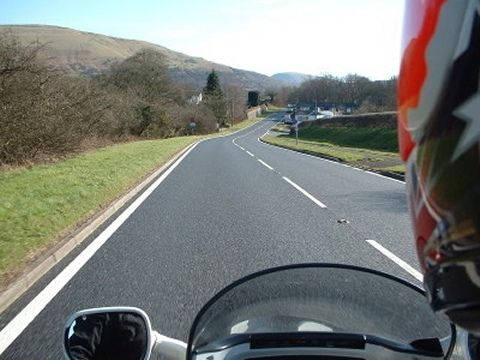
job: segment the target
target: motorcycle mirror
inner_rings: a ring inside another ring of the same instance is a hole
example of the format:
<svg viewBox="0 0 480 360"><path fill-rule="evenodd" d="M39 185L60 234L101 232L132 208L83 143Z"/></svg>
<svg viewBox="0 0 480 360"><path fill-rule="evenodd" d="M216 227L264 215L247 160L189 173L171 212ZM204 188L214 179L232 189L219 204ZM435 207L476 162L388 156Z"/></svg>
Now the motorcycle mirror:
<svg viewBox="0 0 480 360"><path fill-rule="evenodd" d="M149 318L145 312L138 308L126 307L109 307L105 308L96 308L79 311L72 315L66 323L64 335L64 350L67 360L93 360L109 358L123 360L149 360L152 347L152 331Z"/></svg>

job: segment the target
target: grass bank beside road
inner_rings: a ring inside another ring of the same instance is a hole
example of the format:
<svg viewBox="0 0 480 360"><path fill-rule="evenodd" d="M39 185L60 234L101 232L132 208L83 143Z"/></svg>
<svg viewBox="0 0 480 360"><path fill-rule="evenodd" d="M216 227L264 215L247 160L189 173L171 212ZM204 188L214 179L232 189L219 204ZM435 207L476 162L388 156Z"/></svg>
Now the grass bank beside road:
<svg viewBox="0 0 480 360"><path fill-rule="evenodd" d="M199 137L179 137L163 140L141 141L111 146L79 155L53 164L41 165L0 173L1 192L0 197L0 277L3 286L22 265L30 261L64 235L122 194L184 147L196 141Z"/></svg>
<svg viewBox="0 0 480 360"><path fill-rule="evenodd" d="M319 127L313 126L299 129L299 140L297 145L295 136L284 133L285 129L280 126L277 129L272 129L284 134L270 135L263 137L263 141L275 145L310 154L334 159L361 168L374 170L379 172L403 175L405 171L404 167L398 155L398 147L396 129L380 128L358 127Z"/></svg>
<svg viewBox="0 0 480 360"><path fill-rule="evenodd" d="M263 118L255 118L240 122L216 135L179 137L159 140L146 140L114 145L80 154L52 164L36 165L31 167L6 170L0 173L0 290L10 282L31 262L56 243L113 201L124 194L146 176L161 166L182 149L198 140L209 137L228 134L253 124Z"/></svg>
<svg viewBox="0 0 480 360"><path fill-rule="evenodd" d="M312 127L302 128L299 131L299 136L301 139L319 142L327 142L333 145L373 150L392 152L398 152L397 129L368 127L328 127L310 126Z"/></svg>

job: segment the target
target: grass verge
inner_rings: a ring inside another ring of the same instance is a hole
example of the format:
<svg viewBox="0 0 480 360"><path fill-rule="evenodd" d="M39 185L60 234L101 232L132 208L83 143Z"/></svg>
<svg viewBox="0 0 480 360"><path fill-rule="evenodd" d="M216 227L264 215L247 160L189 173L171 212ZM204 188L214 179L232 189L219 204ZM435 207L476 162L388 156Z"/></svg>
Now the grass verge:
<svg viewBox="0 0 480 360"><path fill-rule="evenodd" d="M391 133L394 129L350 128L325 128L311 127L299 130L299 140L297 145L294 136L285 134L274 136L271 135L263 137L263 141L271 144L317 156L322 156L349 164L361 168L379 171L383 173L392 173L392 175L404 175L405 168L398 155L395 149L397 147L396 136L393 138ZM355 131L357 131L358 137L358 146L352 146L355 136ZM382 149L393 149L393 151L385 151Z"/></svg>
<svg viewBox="0 0 480 360"><path fill-rule="evenodd" d="M309 140L317 142L327 142L331 144L345 147L349 147L390 152L398 152L398 148L397 133L396 129L386 128L364 127L329 127L311 126L299 129L299 137L303 140Z"/></svg>
<svg viewBox="0 0 480 360"><path fill-rule="evenodd" d="M180 137L170 139L134 142L111 146L98 150L87 152L53 164L41 165L0 173L0 181L2 188L0 196L0 282L4 286L16 273L22 265L32 260L41 252L52 245L60 238L125 192L146 175L150 173L183 148L197 140L199 137Z"/></svg>
<svg viewBox="0 0 480 360"><path fill-rule="evenodd" d="M22 269L78 226L86 221L117 198L124 194L146 176L165 163L175 154L185 147L202 138L218 136L216 135L179 137L167 139L139 141L115 145L86 152L52 164L36 165L29 168L12 169L0 172L0 289L9 284ZM263 118L245 119L217 135L222 136L249 126Z"/></svg>

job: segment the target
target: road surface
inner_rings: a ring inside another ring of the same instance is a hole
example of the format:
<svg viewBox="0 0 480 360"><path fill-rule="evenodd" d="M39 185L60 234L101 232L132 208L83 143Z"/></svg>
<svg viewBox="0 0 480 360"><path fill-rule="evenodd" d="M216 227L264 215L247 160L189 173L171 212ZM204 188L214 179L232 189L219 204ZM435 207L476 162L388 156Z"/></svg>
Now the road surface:
<svg viewBox="0 0 480 360"><path fill-rule="evenodd" d="M120 305L141 307L150 315L153 327L163 334L185 340L193 318L202 305L221 288L242 276L268 267L301 262L332 262L359 265L381 270L419 284L417 263L413 248L403 183L339 164L261 143L258 138L281 118L280 113L235 134L198 143L171 172L118 228L68 282L57 289L57 294L40 305L36 296L90 244L113 220L106 224L80 247L67 257L0 316L0 343L13 334L14 340L0 356L5 359L60 359L64 321L72 312L83 308ZM26 330L20 332L11 325L21 312ZM36 317L20 311L29 305L39 313ZM50 290L42 292L48 298Z"/></svg>

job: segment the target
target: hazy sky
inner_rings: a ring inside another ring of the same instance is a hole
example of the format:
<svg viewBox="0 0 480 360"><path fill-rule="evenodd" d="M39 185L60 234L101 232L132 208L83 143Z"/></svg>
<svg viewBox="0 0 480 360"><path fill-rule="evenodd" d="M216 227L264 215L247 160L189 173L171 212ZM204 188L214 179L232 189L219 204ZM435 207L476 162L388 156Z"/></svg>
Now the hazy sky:
<svg viewBox="0 0 480 360"><path fill-rule="evenodd" d="M294 71L312 74L331 73L335 75L343 75L354 72L376 79L388 78L398 72L400 39L403 10L403 0L206 0L131 0L1 0L0 24L51 24L120 37L145 40L191 55L239 68L256 71L270 75L277 72Z"/></svg>

